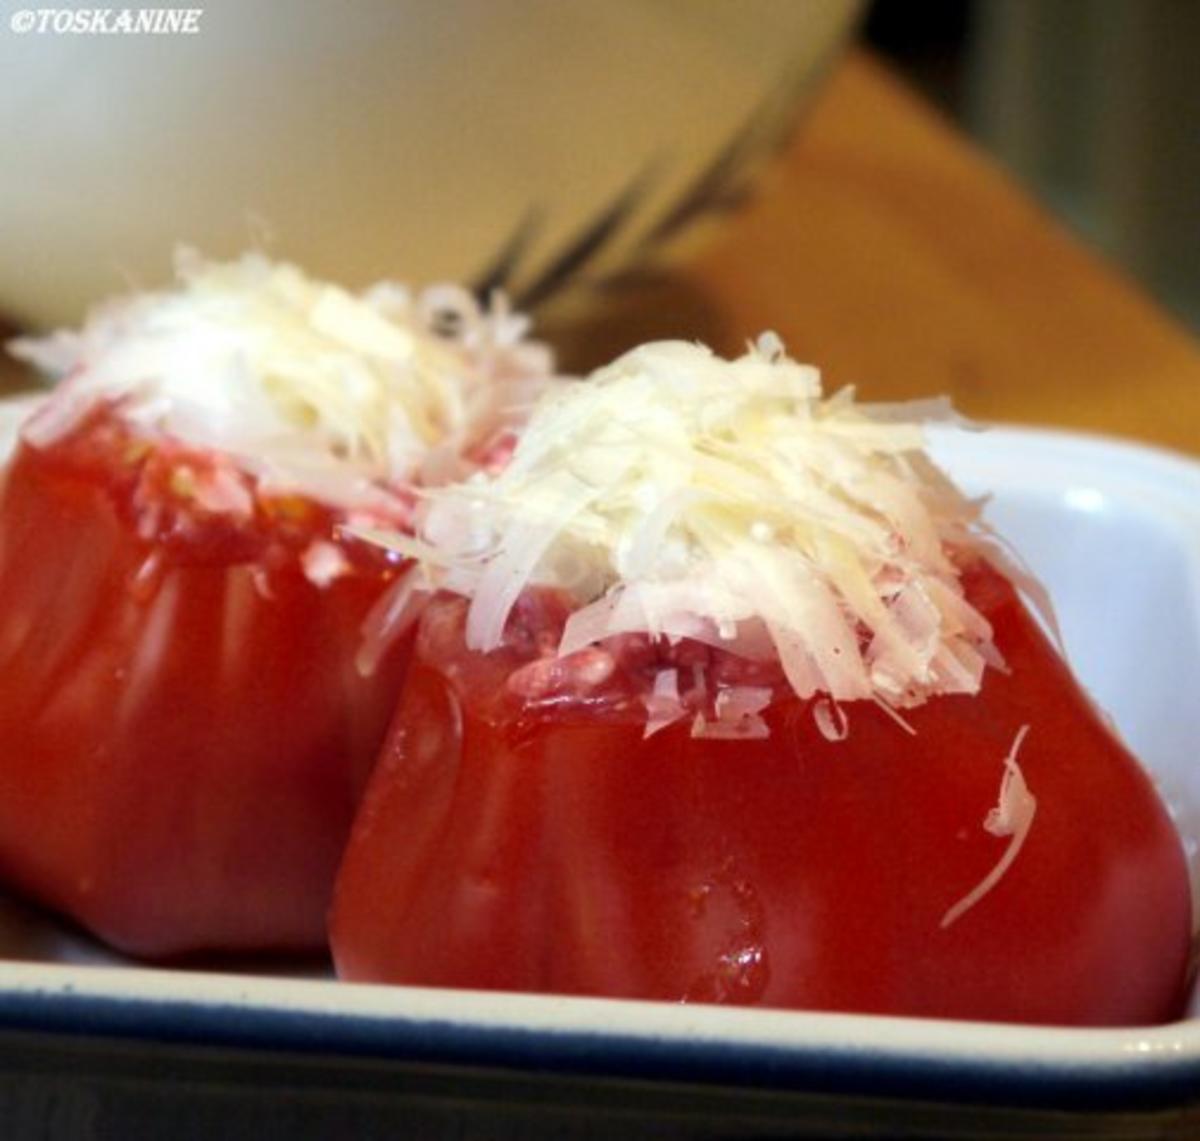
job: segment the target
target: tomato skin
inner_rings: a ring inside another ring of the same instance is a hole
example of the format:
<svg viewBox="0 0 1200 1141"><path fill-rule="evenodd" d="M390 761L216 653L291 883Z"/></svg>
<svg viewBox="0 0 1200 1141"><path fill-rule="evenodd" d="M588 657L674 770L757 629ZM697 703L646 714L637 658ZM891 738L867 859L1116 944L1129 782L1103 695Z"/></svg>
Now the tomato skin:
<svg viewBox="0 0 1200 1141"><path fill-rule="evenodd" d="M299 559L280 547L247 562L244 540L231 545L214 519L173 547L158 535L140 535L129 517L127 489L100 478L103 466L64 462L62 453L22 446L12 462L0 501L0 868L8 881L126 952L156 957L200 950L321 949L333 876L355 808L402 681L411 644L400 640L367 680L353 666L363 620L394 574L385 568L350 572L321 590L305 577Z"/></svg>
<svg viewBox="0 0 1200 1141"><path fill-rule="evenodd" d="M336 965L345 978L413 984L1073 1025L1137 1024L1167 1021L1181 1010L1191 926L1188 880L1182 846L1145 773L1108 730L1004 579L985 567L969 573L968 595L993 623L1011 674L990 670L977 697L941 697L904 713L918 734L911 738L873 704L848 704L849 738L831 743L814 726L811 703L786 695L767 709L768 740L694 740L685 721L646 739L636 719L589 718L586 703L549 712L497 713L505 650L489 655L431 653L427 629L453 613L452 601L431 606L392 731L360 810L336 887L331 933ZM998 796L1004 758L1022 724L1031 726L1018 761L1039 806L1024 848L996 887L947 928L941 918L995 866L1007 843L981 827Z"/></svg>

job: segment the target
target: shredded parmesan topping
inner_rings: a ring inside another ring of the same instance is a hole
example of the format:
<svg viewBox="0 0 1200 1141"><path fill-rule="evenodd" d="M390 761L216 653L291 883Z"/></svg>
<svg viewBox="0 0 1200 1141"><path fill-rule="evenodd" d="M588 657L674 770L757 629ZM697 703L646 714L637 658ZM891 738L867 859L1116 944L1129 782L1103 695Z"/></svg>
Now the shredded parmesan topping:
<svg viewBox="0 0 1200 1141"><path fill-rule="evenodd" d="M567 623L558 653L571 654L608 636L634 631L674 639L693 638L753 660L778 659L798 696L825 694L834 701L872 699L891 709L919 704L932 694L976 693L986 663L999 664L988 621L965 600L951 552L981 543L977 505L960 495L922 453L923 427L900 407L857 404L851 389L823 398L818 371L787 359L777 338L768 333L742 358L725 362L695 343L669 342L642 345L582 383L557 386L539 402L506 469L430 493L416 539L381 539L421 562L428 585L470 596L467 646L484 652L498 646L513 603L529 583L550 584L571 592L579 606ZM821 728L830 739L844 736L845 722L836 706L821 706ZM742 733L758 732L758 711L751 703L736 711ZM665 687L649 712L652 726L661 724L671 695Z"/></svg>
<svg viewBox="0 0 1200 1141"><path fill-rule="evenodd" d="M43 447L73 430L98 404L114 404L136 430L227 453L269 490L302 493L339 508L371 508L382 485L463 474L449 459L480 443L530 403L552 366L547 348L526 339L527 319L509 312L501 299L485 312L465 289L440 285L416 295L390 282L357 294L308 278L298 269L252 253L228 264L213 264L185 251L177 257L178 286L174 291L133 295L107 304L91 313L82 330L11 342L12 353L65 380L23 433L31 444Z"/></svg>
<svg viewBox="0 0 1200 1141"><path fill-rule="evenodd" d="M997 805L989 811L983 825L986 831L999 838L1010 837L1009 843L996 865L973 889L946 912L940 923L942 930L948 927L974 906L998 884L1017 857L1030 831L1036 811L1037 801L1029 789L1017 761L1017 755L1029 729L1027 724L1020 728L1004 761L1004 768Z"/></svg>

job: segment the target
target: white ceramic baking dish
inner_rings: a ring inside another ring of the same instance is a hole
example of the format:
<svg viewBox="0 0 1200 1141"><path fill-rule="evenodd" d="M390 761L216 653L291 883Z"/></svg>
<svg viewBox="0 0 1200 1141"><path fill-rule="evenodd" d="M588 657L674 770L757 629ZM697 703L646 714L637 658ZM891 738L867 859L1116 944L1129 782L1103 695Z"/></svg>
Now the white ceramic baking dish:
<svg viewBox="0 0 1200 1141"><path fill-rule="evenodd" d="M1032 1133L1056 1136L1200 1136L1200 1001L1176 1024L1139 1029L1076 1030L506 995L338 984L321 968L145 968L127 964L35 911L12 902L0 919L0 1099L33 1136L142 1136L169 1122L172 1136L357 1136L549 1137L886 1136L1004 1137ZM1200 463L1122 442L1047 431L998 428L982 432L936 432L934 454L969 491L994 495L989 515L1051 590L1072 664L1158 780L1176 815L1195 866L1200 820Z"/></svg>

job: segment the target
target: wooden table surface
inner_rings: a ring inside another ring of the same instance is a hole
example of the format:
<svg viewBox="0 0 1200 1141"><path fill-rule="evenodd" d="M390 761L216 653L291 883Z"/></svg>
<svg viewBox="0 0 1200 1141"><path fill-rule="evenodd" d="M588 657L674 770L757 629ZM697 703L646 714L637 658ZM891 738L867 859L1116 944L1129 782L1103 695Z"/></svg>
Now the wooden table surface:
<svg viewBox="0 0 1200 1141"><path fill-rule="evenodd" d="M854 382L866 399L891 399L948 392L961 410L976 418L1060 425L1128 436L1200 454L1200 347L1122 275L1074 240L999 169L876 61L859 51L841 61L791 146L750 204L669 278L625 293L585 329L559 330L568 364L589 364L650 336L695 336L728 353L765 328L776 330L796 357L822 366L830 387ZM22 382L19 370L0 368L0 390Z"/></svg>
<svg viewBox="0 0 1200 1141"><path fill-rule="evenodd" d="M828 387L855 382L864 398L891 399L948 393L963 412L981 419L1048 424L1123 435L1200 454L1200 346L1123 275L1084 248L971 143L872 58L858 51L843 59L781 163L754 201L668 283L624 300L601 331L591 331L579 356L620 349L632 336L694 335L729 353L766 327L779 332L794 357L822 366Z"/></svg>

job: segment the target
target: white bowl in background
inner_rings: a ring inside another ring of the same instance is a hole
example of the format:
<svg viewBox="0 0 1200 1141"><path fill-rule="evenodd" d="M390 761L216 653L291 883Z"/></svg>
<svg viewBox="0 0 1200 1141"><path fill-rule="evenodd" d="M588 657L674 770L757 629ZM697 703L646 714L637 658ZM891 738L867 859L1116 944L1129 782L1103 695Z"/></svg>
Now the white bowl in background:
<svg viewBox="0 0 1200 1141"><path fill-rule="evenodd" d="M0 314L35 325L78 324L85 306L128 285L156 286L170 275L170 250L187 242L213 257L230 257L261 239L275 255L305 265L320 277L359 286L386 277L408 281L502 279L520 299L534 305L568 282L605 276L656 255L701 218L719 216L740 200L760 166L781 144L853 25L859 0L357 0L205 0L193 35L105 35L0 30L0 124L7 175L0 179Z"/></svg>

